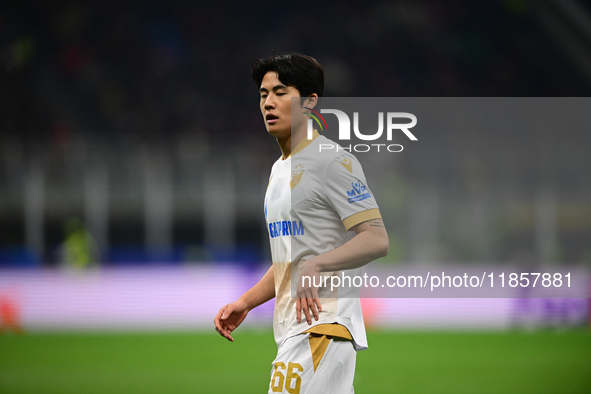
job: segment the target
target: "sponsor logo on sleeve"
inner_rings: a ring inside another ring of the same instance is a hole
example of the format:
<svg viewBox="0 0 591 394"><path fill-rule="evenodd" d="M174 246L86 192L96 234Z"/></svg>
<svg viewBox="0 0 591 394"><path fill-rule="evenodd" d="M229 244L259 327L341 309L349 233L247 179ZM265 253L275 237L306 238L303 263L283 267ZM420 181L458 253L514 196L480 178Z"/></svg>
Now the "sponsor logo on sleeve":
<svg viewBox="0 0 591 394"><path fill-rule="evenodd" d="M364 199L371 198L371 196L366 187L358 179L357 182L351 182L352 190L346 192L348 197L348 202L353 203L364 200Z"/></svg>

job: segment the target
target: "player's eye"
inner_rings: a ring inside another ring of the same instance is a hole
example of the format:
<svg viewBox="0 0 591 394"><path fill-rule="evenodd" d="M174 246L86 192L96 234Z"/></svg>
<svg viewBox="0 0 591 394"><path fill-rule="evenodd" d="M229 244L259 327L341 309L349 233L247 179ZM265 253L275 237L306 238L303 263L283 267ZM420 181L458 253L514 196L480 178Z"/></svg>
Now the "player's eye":
<svg viewBox="0 0 591 394"><path fill-rule="evenodd" d="M261 95L261 99L263 99L267 98L267 97L266 93L265 95Z"/></svg>

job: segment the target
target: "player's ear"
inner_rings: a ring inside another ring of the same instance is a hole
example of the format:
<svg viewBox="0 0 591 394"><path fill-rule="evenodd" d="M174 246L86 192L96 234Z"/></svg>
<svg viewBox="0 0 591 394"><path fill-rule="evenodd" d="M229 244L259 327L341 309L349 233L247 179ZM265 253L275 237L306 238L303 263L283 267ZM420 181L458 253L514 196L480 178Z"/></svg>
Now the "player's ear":
<svg viewBox="0 0 591 394"><path fill-rule="evenodd" d="M318 95L315 93L314 93L310 95L304 100L304 104L303 107L313 108L317 105L318 101Z"/></svg>

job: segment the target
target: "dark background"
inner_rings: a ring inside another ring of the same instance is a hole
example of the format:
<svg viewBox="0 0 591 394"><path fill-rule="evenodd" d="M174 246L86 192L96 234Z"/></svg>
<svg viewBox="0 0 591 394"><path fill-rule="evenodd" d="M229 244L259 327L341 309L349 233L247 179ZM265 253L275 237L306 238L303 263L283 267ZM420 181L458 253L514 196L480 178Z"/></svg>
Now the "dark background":
<svg viewBox="0 0 591 394"><path fill-rule="evenodd" d="M591 93L591 7L584 1L453 1L336 1L284 4L263 0L254 6L239 2L130 1L122 2L11 1L0 4L0 266L38 266L72 262L62 252L74 217L82 220L86 235L78 244L92 256L89 264L168 264L199 261L236 261L253 265L269 259L262 200L271 165L280 153L273 138L266 134L259 110L256 87L249 74L253 60L273 51L295 50L316 57L326 69L326 96L396 97L587 96ZM589 163L579 151L574 155L564 146L561 159L566 165L565 176L555 177L544 188L539 181L547 171L540 163L539 151L528 149L531 133L513 136L512 170L520 181L509 186L480 175L503 161L502 157L485 161L467 149L459 150L457 164L446 170L437 208L443 211L431 253L415 255L408 247L413 210L435 209L431 200L414 200L412 190L428 190L429 182L412 183L404 169L418 157L403 156L391 179L391 194L382 200L398 207L400 220L387 224L393 243L391 260L521 261L591 262L591 206L589 202ZM511 189L505 216L519 219L503 221L485 237L495 237L486 247L477 247L461 223L472 223L495 207L482 198L486 191ZM461 222L451 234L445 214ZM582 135L571 143L580 148L591 141ZM458 215L451 215L445 201L455 201ZM462 210L464 200L476 203L475 211Z"/></svg>

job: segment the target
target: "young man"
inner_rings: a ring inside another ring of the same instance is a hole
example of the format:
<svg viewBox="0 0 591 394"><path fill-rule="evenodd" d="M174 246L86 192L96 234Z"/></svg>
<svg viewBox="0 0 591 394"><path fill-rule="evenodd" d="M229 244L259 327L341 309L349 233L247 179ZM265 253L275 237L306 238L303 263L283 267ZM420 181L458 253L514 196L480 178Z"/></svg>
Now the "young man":
<svg viewBox="0 0 591 394"><path fill-rule="evenodd" d="M356 351L368 348L359 297L339 297L339 291L328 286L317 288L320 276L345 274L350 276L361 275L361 266L388 253L389 242L375 199L368 188L361 166L354 156L347 152L319 152L319 144L334 143L314 131L312 141L307 136L307 112L316 106L324 88L324 74L321 65L313 58L297 53L281 53L257 60L253 64L252 76L260 92L260 107L268 132L277 139L282 155L273 166L265 200L265 215L269 232L273 264L260 281L236 301L221 308L214 320L216 331L232 342L231 332L238 327L253 308L276 296L273 327L278 353L273 365L269 393L353 393ZM365 188L363 198L351 199L346 193L353 188ZM316 282L299 280L304 277L316 278ZM292 298L292 281L297 292Z"/></svg>

